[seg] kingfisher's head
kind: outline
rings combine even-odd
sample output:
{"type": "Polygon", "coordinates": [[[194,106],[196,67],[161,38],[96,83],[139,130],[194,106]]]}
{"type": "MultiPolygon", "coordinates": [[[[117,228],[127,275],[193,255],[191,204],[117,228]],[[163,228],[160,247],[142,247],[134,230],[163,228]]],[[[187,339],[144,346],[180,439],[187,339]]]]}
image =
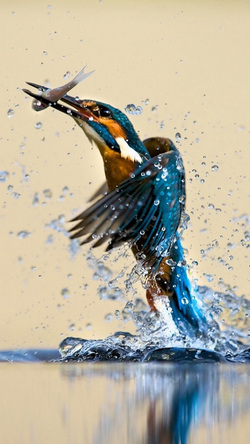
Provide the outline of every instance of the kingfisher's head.
{"type": "Polygon", "coordinates": [[[125,114],[118,109],[108,104],[91,100],[82,100],[62,93],[68,90],[67,84],[63,87],[59,87],[52,90],[43,86],[34,83],[26,82],[30,85],[38,89],[41,94],[36,94],[24,88],[23,91],[35,99],[33,102],[33,109],[40,111],[50,106],[73,117],[74,119],[83,130],[91,142],[96,143],[101,152],[105,149],[120,155],[120,157],[139,164],[150,158],[149,153],[139,138],[133,126],[125,114]],[[63,106],[60,101],[64,102],[63,106]]]}
{"type": "Polygon", "coordinates": [[[109,188],[112,189],[124,180],[128,178],[135,168],[150,158],[150,154],[138,136],[133,126],[125,114],[118,109],[108,104],[91,100],[83,100],[63,94],[66,90],[59,87],[52,90],[36,84],[28,82],[28,84],[40,90],[40,94],[36,94],[26,89],[23,91],[36,99],[33,103],[33,107],[37,112],[50,106],[72,117],[83,130],[91,142],[95,142],[101,153],[104,161],[104,168],[109,188]]]}
{"type": "MultiPolygon", "coordinates": [[[[108,104],[91,100],[81,100],[73,98],[69,96],[64,96],[61,100],[78,113],[72,112],[72,116],[85,133],[91,142],[95,142],[102,154],[104,150],[119,154],[121,157],[136,163],[141,163],[150,157],[148,153],[138,136],[132,124],[124,113],[108,104]]],[[[70,115],[71,111],[65,107],[70,115]]],[[[63,107],[61,111],[66,111],[63,107]]]]}

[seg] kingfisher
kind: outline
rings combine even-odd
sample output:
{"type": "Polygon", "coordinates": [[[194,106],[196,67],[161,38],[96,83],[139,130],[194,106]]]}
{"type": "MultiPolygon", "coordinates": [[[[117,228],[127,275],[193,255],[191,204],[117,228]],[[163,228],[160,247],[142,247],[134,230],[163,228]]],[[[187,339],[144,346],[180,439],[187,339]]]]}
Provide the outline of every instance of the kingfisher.
{"type": "Polygon", "coordinates": [[[106,243],[108,251],[127,243],[131,248],[135,258],[142,268],[146,277],[146,297],[152,311],[159,312],[163,302],[171,307],[172,317],[178,327],[190,327],[198,331],[203,331],[206,320],[203,309],[192,290],[180,237],[178,230],[184,212],[186,195],[185,190],[185,173],[181,155],[170,138],[154,137],[141,141],[131,122],[123,112],[107,103],[70,96],[67,93],[77,82],[72,85],[67,84],[67,88],[51,90],[38,84],[26,82],[30,85],[38,89],[40,94],[34,93],[26,89],[22,90],[34,98],[33,107],[37,112],[49,106],[71,116],[83,131],[91,143],[95,144],[102,156],[108,191],[93,204],[71,221],[76,223],[70,230],[71,239],[79,238],[81,244],[92,242],[94,248],[106,243]]]}

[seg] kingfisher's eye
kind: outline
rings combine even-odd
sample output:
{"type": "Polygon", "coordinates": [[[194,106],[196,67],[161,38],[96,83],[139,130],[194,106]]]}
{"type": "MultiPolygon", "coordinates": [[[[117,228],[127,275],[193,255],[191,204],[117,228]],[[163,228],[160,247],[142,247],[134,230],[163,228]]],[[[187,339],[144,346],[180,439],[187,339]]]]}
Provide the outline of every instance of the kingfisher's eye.
{"type": "Polygon", "coordinates": [[[112,115],[111,111],[107,108],[103,106],[99,106],[99,109],[100,117],[112,117],[112,115]]]}
{"type": "Polygon", "coordinates": [[[108,118],[112,117],[112,114],[110,110],[106,107],[102,105],[100,105],[100,106],[96,104],[92,106],[89,106],[89,108],[92,114],[98,118],[102,117],[103,118],[108,118]]]}

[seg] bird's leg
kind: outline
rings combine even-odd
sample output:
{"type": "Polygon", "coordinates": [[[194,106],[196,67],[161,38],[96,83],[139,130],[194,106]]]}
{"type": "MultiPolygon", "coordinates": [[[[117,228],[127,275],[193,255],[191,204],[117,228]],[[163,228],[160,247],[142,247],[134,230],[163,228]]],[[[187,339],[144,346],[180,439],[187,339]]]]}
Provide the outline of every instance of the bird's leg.
{"type": "Polygon", "coordinates": [[[153,278],[152,281],[150,281],[149,285],[146,291],[146,295],[147,301],[152,312],[157,312],[157,309],[155,305],[155,299],[161,297],[162,295],[160,289],[157,285],[155,280],[153,278]]]}
{"type": "Polygon", "coordinates": [[[146,297],[149,305],[152,311],[156,312],[157,310],[156,304],[155,302],[160,299],[170,298],[173,294],[169,287],[169,282],[171,274],[171,268],[167,263],[169,258],[164,258],[161,263],[156,275],[154,275],[151,273],[148,279],[148,287],[146,293],[146,297]]]}

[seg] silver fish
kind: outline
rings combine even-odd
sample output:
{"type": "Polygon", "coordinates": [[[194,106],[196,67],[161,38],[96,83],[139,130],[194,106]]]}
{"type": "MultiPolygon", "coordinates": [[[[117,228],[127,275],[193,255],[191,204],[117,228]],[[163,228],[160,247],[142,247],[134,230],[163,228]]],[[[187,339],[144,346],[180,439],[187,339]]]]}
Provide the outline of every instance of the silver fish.
{"type": "MultiPolygon", "coordinates": [[[[41,98],[45,98],[51,101],[52,102],[56,102],[82,81],[94,73],[94,71],[88,72],[89,73],[84,73],[86,66],[73,78],[73,79],[64,85],[62,86],[57,87],[53,89],[48,88],[44,88],[41,92],[40,96],[41,98]]],[[[34,99],[32,103],[32,108],[36,111],[40,111],[45,109],[49,106],[38,99],[34,99]]]]}

